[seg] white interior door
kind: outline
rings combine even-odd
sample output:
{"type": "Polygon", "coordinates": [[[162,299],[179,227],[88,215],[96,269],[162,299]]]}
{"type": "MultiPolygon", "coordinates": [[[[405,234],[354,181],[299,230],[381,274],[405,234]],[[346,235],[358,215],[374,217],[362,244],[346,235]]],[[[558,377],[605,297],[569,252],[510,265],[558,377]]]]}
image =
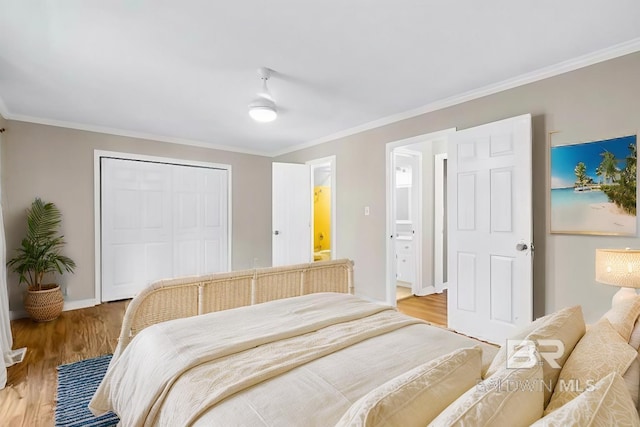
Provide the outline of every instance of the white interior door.
{"type": "Polygon", "coordinates": [[[310,166],[304,164],[272,163],[272,222],[273,226],[272,245],[272,265],[277,266],[311,262],[312,247],[311,238],[311,189],[310,166]]]}
{"type": "Polygon", "coordinates": [[[133,297],[152,282],[162,279],[186,275],[213,273],[228,270],[228,170],[185,166],[162,163],[110,158],[101,158],[101,205],[102,301],[109,301],[133,297]]]}
{"type": "Polygon", "coordinates": [[[173,257],[174,271],[173,275],[177,277],[198,274],[203,274],[226,271],[228,263],[227,202],[228,177],[226,171],[217,169],[183,166],[173,166],[173,257]]]}
{"type": "Polygon", "coordinates": [[[532,216],[531,157],[531,117],[529,114],[457,132],[449,139],[448,154],[448,194],[449,224],[448,272],[449,276],[448,317],[449,327],[460,332],[494,342],[501,343],[518,328],[532,320],[533,299],[532,290],[532,216]]]}

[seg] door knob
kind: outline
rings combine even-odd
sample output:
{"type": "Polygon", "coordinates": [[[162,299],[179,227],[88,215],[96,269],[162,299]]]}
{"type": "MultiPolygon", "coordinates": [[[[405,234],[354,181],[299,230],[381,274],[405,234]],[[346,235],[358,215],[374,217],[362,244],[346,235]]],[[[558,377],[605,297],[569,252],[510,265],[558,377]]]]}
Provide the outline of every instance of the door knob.
{"type": "Polygon", "coordinates": [[[519,251],[524,251],[528,249],[528,248],[527,244],[523,243],[518,243],[516,246],[516,250],[519,251]]]}
{"type": "Polygon", "coordinates": [[[279,235],[280,234],[279,230],[275,230],[274,233],[274,235],[279,235]]]}

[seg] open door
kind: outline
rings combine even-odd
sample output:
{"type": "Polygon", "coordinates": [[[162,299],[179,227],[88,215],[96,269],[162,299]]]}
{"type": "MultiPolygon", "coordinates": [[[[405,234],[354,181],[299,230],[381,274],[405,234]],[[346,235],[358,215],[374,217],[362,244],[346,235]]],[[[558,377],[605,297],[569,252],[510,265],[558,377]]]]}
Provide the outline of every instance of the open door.
{"type": "Polygon", "coordinates": [[[515,331],[532,320],[533,306],[532,257],[531,116],[528,114],[457,132],[449,138],[447,179],[448,185],[449,233],[448,262],[448,317],[449,327],[462,333],[500,344],[515,331]]]}
{"type": "Polygon", "coordinates": [[[311,262],[311,240],[310,219],[311,197],[310,166],[304,164],[272,163],[272,265],[277,266],[311,262]]]}

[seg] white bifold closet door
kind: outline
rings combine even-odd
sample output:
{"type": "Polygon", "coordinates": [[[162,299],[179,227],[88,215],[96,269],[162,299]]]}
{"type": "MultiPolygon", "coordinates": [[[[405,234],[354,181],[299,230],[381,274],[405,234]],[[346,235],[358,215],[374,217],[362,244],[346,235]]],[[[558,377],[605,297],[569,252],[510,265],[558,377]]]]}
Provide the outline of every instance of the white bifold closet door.
{"type": "Polygon", "coordinates": [[[102,301],[110,301],[132,297],[154,281],[167,278],[228,271],[228,170],[103,157],[101,161],[102,301]]]}

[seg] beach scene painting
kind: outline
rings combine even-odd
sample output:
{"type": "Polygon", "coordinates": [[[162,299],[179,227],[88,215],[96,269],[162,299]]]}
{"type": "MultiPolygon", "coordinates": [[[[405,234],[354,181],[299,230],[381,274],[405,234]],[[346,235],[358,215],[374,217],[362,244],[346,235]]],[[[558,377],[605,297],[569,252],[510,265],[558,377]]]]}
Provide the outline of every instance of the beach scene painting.
{"type": "Polygon", "coordinates": [[[637,222],[636,215],[637,148],[636,135],[570,145],[551,146],[550,160],[551,164],[550,229],[551,233],[614,235],[636,235],[637,222]]]}

